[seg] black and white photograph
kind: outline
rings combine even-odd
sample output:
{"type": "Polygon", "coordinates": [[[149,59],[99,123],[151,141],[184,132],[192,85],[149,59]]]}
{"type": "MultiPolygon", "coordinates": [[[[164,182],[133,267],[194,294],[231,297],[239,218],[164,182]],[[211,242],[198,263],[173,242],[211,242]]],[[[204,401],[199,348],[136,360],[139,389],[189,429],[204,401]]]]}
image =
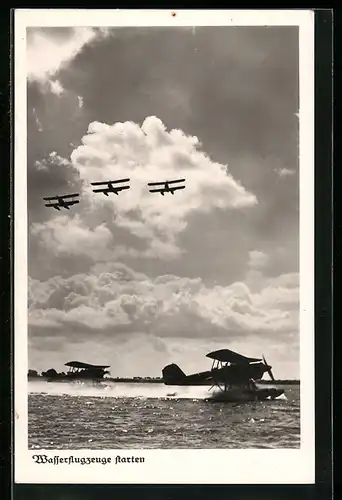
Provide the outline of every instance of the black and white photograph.
{"type": "Polygon", "coordinates": [[[16,400],[25,401],[23,414],[16,405],[16,422],[26,426],[26,449],[31,455],[43,453],[114,452],[113,456],[145,457],[145,450],[300,450],[311,438],[313,423],[302,420],[310,413],[314,331],[310,315],[313,249],[310,241],[313,164],[310,160],[310,127],[304,144],[301,121],[311,106],[312,75],[306,76],[309,100],[307,105],[300,80],[310,64],[301,67],[300,14],[310,23],[310,12],[297,11],[299,22],[285,23],[279,10],[276,22],[267,23],[267,11],[258,13],[266,22],[217,22],[206,25],[206,13],[192,23],[182,19],[182,11],[164,13],[161,23],[114,23],[102,12],[101,23],[76,17],[52,10],[46,23],[26,23],[19,68],[22,109],[15,111],[26,132],[20,136],[23,164],[16,166],[16,176],[21,178],[16,196],[23,205],[20,227],[25,231],[17,257],[26,268],[19,299],[26,303],[16,323],[17,382],[22,388],[16,400]],[[302,209],[310,216],[304,223],[302,209]]]}

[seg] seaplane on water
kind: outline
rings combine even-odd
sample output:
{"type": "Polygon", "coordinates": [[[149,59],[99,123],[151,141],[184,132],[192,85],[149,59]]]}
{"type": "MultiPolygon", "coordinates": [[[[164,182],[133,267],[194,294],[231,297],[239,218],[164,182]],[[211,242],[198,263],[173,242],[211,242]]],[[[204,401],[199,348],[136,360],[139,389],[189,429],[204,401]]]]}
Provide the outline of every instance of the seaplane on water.
{"type": "Polygon", "coordinates": [[[43,377],[48,379],[50,382],[62,380],[63,381],[79,381],[86,380],[93,381],[97,382],[102,380],[106,374],[111,373],[107,370],[111,366],[103,365],[95,365],[81,362],[77,361],[71,361],[64,364],[69,367],[68,373],[57,373],[55,369],[50,369],[42,373],[43,377]]]}
{"type": "Polygon", "coordinates": [[[156,188],[150,189],[149,188],[149,192],[153,193],[154,192],[159,192],[163,197],[165,193],[170,193],[173,195],[176,190],[183,189],[186,187],[184,186],[170,186],[170,184],[172,184],[180,182],[185,182],[185,179],[177,179],[179,180],[175,180],[160,182],[156,182],[148,183],[148,186],[152,187],[157,186],[156,188]]]}
{"type": "Polygon", "coordinates": [[[66,375],[70,378],[82,379],[80,378],[89,379],[102,379],[105,375],[111,373],[106,369],[111,367],[108,365],[94,365],[86,363],[76,361],[72,361],[65,364],[65,366],[69,366],[69,370],[66,375]]]}
{"type": "Polygon", "coordinates": [[[119,191],[130,189],[130,186],[125,185],[123,186],[113,185],[121,183],[128,182],[131,180],[128,178],[124,179],[121,179],[112,181],[108,181],[94,182],[90,184],[93,186],[103,186],[103,187],[95,189],[93,189],[93,192],[98,193],[102,193],[106,196],[109,196],[109,193],[113,193],[117,195],[119,195],[119,191]]]}
{"type": "Polygon", "coordinates": [[[206,354],[206,356],[214,361],[210,370],[189,375],[187,375],[175,364],[168,365],[163,370],[163,380],[166,385],[211,385],[210,390],[216,388],[220,390],[214,393],[210,401],[234,402],[235,401],[248,401],[274,399],[283,394],[285,390],[274,387],[258,387],[255,381],[261,380],[264,374],[267,372],[272,382],[275,380],[273,375],[272,368],[266,361],[265,357],[259,358],[253,358],[244,356],[228,349],[223,349],[206,354]]]}
{"type": "Polygon", "coordinates": [[[44,197],[43,200],[46,201],[53,202],[54,200],[54,203],[49,203],[44,205],[47,207],[51,207],[59,211],[60,211],[60,208],[64,208],[68,210],[71,209],[68,207],[79,203],[79,200],[71,200],[71,198],[75,198],[79,196],[78,192],[73,194],[62,195],[58,195],[50,197],[44,197]]]}

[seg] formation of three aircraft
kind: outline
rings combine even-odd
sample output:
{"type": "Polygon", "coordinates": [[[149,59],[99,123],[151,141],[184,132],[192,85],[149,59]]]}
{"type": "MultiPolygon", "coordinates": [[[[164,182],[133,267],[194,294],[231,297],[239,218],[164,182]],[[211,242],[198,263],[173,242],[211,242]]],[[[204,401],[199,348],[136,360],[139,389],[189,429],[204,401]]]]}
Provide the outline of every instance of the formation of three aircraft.
{"type": "MultiPolygon", "coordinates": [[[[111,181],[104,181],[91,183],[92,186],[103,186],[92,191],[96,193],[103,193],[106,197],[111,193],[118,195],[120,191],[129,189],[131,187],[127,185],[121,186],[117,185],[117,184],[131,181],[128,177],[127,179],[122,179],[111,181]]],[[[49,197],[45,197],[42,199],[51,203],[45,204],[45,206],[54,208],[59,211],[61,207],[69,210],[70,205],[79,204],[79,200],[71,199],[79,197],[79,193],[73,193],[75,194],[60,195],[49,197]]],[[[169,181],[148,183],[148,186],[153,187],[149,192],[159,192],[163,197],[165,193],[170,193],[174,195],[175,190],[184,189],[186,186],[169,185],[180,182],[185,182],[185,179],[178,179],[169,181]]]]}

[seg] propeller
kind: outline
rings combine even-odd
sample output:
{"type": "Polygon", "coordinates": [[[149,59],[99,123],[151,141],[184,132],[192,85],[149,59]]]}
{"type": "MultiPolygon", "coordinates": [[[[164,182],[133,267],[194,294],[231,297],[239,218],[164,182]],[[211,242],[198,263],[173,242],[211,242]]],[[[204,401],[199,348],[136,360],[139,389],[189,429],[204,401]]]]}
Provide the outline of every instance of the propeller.
{"type": "Polygon", "coordinates": [[[267,373],[268,373],[272,381],[275,381],[275,379],[272,372],[272,367],[269,365],[268,364],[265,358],[264,354],[261,356],[263,357],[263,361],[267,369],[267,373]]]}

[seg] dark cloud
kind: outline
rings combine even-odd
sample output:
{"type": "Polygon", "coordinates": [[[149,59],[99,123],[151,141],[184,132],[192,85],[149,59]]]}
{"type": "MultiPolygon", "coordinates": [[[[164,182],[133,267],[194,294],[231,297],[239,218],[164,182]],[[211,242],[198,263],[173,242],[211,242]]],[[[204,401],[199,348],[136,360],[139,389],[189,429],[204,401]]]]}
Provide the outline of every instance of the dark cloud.
{"type": "MultiPolygon", "coordinates": [[[[215,28],[196,28],[195,32],[190,28],[134,28],[112,29],[112,35],[98,43],[85,46],[69,67],[59,72],[58,77],[67,92],[62,98],[52,94],[42,95],[37,87],[29,86],[28,166],[29,170],[29,209],[35,209],[39,204],[38,199],[48,191],[78,187],[71,182],[75,178],[67,168],[39,172],[34,166],[35,161],[45,157],[52,151],[67,157],[85,132],[89,122],[96,120],[111,124],[117,121],[131,120],[140,123],[148,116],[155,115],[162,119],[168,128],[176,127],[199,137],[206,151],[214,160],[227,163],[234,177],[240,179],[243,185],[257,196],[259,203],[258,209],[250,211],[248,215],[216,213],[202,221],[208,235],[217,227],[215,238],[196,238],[201,240],[203,256],[208,255],[215,242],[224,249],[211,268],[213,277],[223,267],[227,251],[232,259],[242,263],[234,268],[243,268],[243,254],[256,240],[269,249],[271,240],[281,247],[288,239],[295,269],[298,261],[295,243],[298,239],[298,176],[284,180],[274,171],[278,168],[298,168],[298,120],[295,114],[298,110],[298,29],[294,27],[219,27],[215,28]],[[31,109],[34,108],[44,129],[39,133],[31,109]],[[82,96],[84,105],[80,111],[77,100],[78,95],[82,96]]],[[[69,38],[73,32],[65,28],[52,32],[54,36],[69,38]]],[[[187,264],[198,272],[200,258],[194,260],[190,257],[187,264]]],[[[35,211],[30,220],[43,217],[35,211]]],[[[184,233],[184,241],[190,238],[184,233]]]]}

